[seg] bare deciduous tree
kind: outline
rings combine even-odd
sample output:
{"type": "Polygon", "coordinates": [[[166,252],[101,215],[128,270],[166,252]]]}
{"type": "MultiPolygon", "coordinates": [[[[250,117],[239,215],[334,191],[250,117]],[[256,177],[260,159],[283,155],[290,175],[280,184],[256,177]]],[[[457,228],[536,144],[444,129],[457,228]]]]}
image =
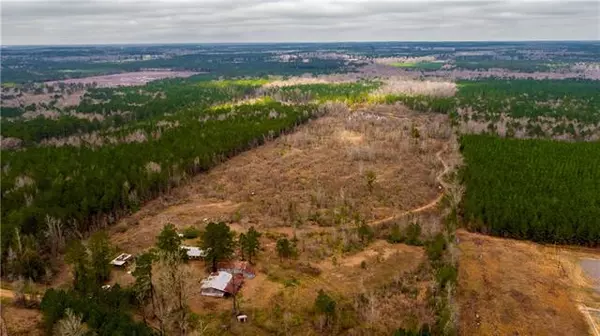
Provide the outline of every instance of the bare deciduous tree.
{"type": "Polygon", "coordinates": [[[45,234],[48,240],[48,244],[50,248],[52,258],[53,257],[57,257],[58,253],[62,251],[65,245],[65,238],[63,230],[63,224],[61,220],[52,217],[46,214],[45,220],[47,228],[45,234]]]}
{"type": "Polygon", "coordinates": [[[63,336],[82,336],[87,334],[88,330],[87,326],[82,322],[81,316],[74,313],[71,309],[67,309],[64,318],[57,322],[54,331],[54,335],[63,336]]]}
{"type": "Polygon", "coordinates": [[[155,315],[159,322],[161,335],[187,335],[191,332],[189,324],[189,318],[190,312],[187,303],[191,289],[191,274],[188,266],[182,264],[181,259],[171,255],[165,255],[160,258],[153,276],[153,287],[154,291],[153,295],[155,315]]]}

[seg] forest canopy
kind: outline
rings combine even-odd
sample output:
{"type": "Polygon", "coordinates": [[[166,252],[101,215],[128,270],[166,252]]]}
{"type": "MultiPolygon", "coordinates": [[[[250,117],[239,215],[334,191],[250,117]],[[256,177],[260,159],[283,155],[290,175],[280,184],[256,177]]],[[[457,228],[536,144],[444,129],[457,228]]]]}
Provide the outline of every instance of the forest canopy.
{"type": "Polygon", "coordinates": [[[484,135],[464,135],[461,140],[461,145],[466,164],[463,173],[463,179],[466,186],[466,194],[464,200],[464,213],[469,227],[474,230],[521,239],[529,239],[540,242],[596,246],[600,244],[600,173],[600,146],[596,143],[570,143],[546,140],[503,139],[484,135]]]}

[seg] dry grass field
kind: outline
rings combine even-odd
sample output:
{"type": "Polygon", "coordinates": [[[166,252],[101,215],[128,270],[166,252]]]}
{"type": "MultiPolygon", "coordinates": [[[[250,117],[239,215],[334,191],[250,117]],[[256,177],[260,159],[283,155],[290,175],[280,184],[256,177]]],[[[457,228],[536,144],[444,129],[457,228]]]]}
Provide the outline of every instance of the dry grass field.
{"type": "Polygon", "coordinates": [[[42,315],[40,311],[36,309],[30,309],[17,307],[10,303],[6,304],[2,303],[0,305],[0,311],[5,328],[6,326],[7,335],[12,336],[40,336],[45,334],[42,325],[42,315]]]}
{"type": "Polygon", "coordinates": [[[307,231],[352,224],[356,216],[368,222],[383,219],[429,203],[439,195],[437,176],[444,167],[435,154],[443,149],[451,134],[446,116],[411,112],[401,106],[369,106],[350,111],[343,105],[331,105],[327,115],[298,128],[295,132],[235,157],[209,171],[196,177],[170,194],[151,202],[134,215],[123,220],[113,228],[113,242],[129,252],[137,252],[151,246],[162,227],[170,222],[181,229],[191,225],[200,228],[208,221],[226,221],[236,230],[243,230],[253,226],[264,230],[284,227],[307,231]]]}
{"type": "Polygon", "coordinates": [[[600,250],[546,246],[523,241],[497,238],[463,231],[458,232],[460,243],[458,298],[459,310],[459,331],[461,335],[586,335],[591,334],[584,316],[578,309],[579,304],[600,309],[600,294],[593,290],[591,280],[585,276],[580,266],[581,257],[600,258],[600,250]]]}

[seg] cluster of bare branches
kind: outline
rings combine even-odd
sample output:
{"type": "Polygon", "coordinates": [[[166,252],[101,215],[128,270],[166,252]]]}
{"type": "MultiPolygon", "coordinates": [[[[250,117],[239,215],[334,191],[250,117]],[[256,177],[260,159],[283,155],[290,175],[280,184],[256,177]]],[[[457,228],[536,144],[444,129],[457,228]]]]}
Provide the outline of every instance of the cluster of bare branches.
{"type": "Polygon", "coordinates": [[[163,335],[188,335],[190,327],[188,322],[190,311],[187,303],[192,289],[190,279],[192,278],[189,266],[183,264],[178,256],[175,256],[166,254],[161,256],[156,266],[152,279],[154,293],[152,300],[155,316],[158,321],[160,330],[163,335]]]}
{"type": "Polygon", "coordinates": [[[400,94],[413,95],[424,95],[442,97],[454,96],[457,90],[456,83],[448,81],[420,80],[413,80],[395,76],[389,78],[384,81],[384,85],[373,93],[376,95],[400,94]]]}

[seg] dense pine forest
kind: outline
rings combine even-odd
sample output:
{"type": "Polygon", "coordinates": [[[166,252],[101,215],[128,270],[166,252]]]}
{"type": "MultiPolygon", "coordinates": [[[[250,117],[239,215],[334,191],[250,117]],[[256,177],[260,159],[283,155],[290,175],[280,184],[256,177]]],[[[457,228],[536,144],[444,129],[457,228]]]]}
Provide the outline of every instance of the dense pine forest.
{"type": "Polygon", "coordinates": [[[564,117],[570,120],[576,120],[588,124],[600,124],[600,82],[588,80],[506,80],[492,79],[490,80],[465,81],[459,82],[459,89],[457,97],[460,106],[465,108],[469,107],[475,110],[479,115],[488,120],[493,119],[502,113],[515,117],[536,119],[546,117],[558,118],[564,117]]]}
{"type": "Polygon", "coordinates": [[[596,246],[600,245],[600,146],[596,143],[568,143],[546,140],[503,139],[491,136],[465,135],[460,139],[465,162],[463,179],[467,189],[464,201],[464,213],[467,224],[471,229],[502,236],[533,240],[539,242],[596,246]]]}

